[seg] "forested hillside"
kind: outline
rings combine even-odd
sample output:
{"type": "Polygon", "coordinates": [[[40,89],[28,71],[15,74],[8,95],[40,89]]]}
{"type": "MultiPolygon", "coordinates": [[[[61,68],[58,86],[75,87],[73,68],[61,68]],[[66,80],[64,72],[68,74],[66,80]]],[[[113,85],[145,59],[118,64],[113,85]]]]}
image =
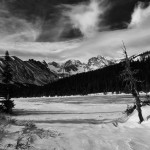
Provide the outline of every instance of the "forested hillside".
{"type": "MultiPolygon", "coordinates": [[[[121,63],[106,67],[107,68],[100,69],[98,70],[80,74],[67,78],[63,79],[48,85],[45,85],[44,88],[47,96],[52,95],[52,96],[57,95],[74,95],[78,94],[85,95],[91,93],[98,93],[103,92],[101,93],[107,94],[107,92],[118,92],[116,93],[125,92],[129,92],[129,87],[127,87],[121,76],[122,71],[124,68],[124,62],[121,62],[121,63]]],[[[137,80],[138,89],[141,91],[150,91],[150,57],[148,57],[144,59],[139,61],[133,61],[131,64],[132,69],[137,71],[136,75],[135,76],[137,80]]]]}
{"type": "MultiPolygon", "coordinates": [[[[64,78],[49,84],[43,86],[39,86],[30,84],[22,85],[24,84],[15,83],[9,86],[11,86],[11,96],[14,97],[31,97],[48,96],[52,96],[59,95],[57,96],[70,95],[78,95],[76,94],[84,95],[92,93],[98,93],[103,92],[101,93],[107,94],[107,92],[118,92],[116,93],[125,92],[129,92],[129,88],[127,87],[125,82],[123,82],[123,80],[120,75],[122,71],[124,68],[124,62],[120,62],[119,64],[112,65],[98,70],[85,73],[78,74],[73,76],[64,78]]],[[[150,91],[150,57],[146,56],[139,60],[133,61],[131,62],[131,66],[133,70],[137,70],[137,74],[135,75],[137,80],[138,90],[143,91],[150,91]]],[[[6,88],[4,84],[1,84],[0,87],[1,94],[0,95],[3,95],[6,88]]]]}
{"type": "MultiPolygon", "coordinates": [[[[58,76],[54,73],[50,71],[46,63],[44,62],[42,62],[31,59],[27,61],[24,61],[15,56],[14,56],[9,57],[8,65],[9,63],[11,70],[12,68],[12,74],[13,80],[12,78],[12,83],[17,83],[15,82],[26,85],[27,84],[34,84],[38,86],[41,86],[51,82],[58,79],[58,76]]],[[[4,59],[4,57],[0,57],[0,83],[2,83],[2,72],[3,74],[4,67],[6,63],[4,59]]]]}

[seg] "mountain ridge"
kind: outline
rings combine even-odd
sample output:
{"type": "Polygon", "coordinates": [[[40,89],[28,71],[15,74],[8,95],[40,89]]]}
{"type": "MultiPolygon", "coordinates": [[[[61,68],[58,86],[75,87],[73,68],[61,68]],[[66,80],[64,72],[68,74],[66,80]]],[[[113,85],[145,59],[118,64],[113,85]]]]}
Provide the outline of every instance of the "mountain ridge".
{"type": "Polygon", "coordinates": [[[84,72],[92,71],[103,68],[109,65],[111,65],[115,63],[115,60],[112,59],[110,60],[100,55],[96,56],[98,57],[93,57],[89,59],[87,63],[82,63],[81,61],[73,59],[67,60],[67,61],[63,63],[51,62],[48,63],[49,69],[54,72],[61,76],[68,76],[73,75],[84,72]]]}
{"type": "MultiPolygon", "coordinates": [[[[44,61],[43,62],[37,61],[33,59],[29,59],[28,61],[24,61],[19,58],[15,56],[10,56],[10,58],[11,58],[9,63],[13,71],[13,82],[16,83],[20,83],[25,85],[27,84],[31,84],[41,86],[52,82],[61,78],[68,77],[74,75],[91,71],[93,71],[107,67],[113,65],[120,63],[124,61],[124,59],[117,60],[109,58],[106,58],[102,56],[98,55],[97,57],[93,57],[88,60],[88,63],[82,63],[81,61],[72,59],[68,60],[67,61],[63,63],[51,62],[48,63],[44,61]]],[[[150,51],[146,51],[146,52],[136,55],[131,56],[130,59],[133,61],[142,61],[142,60],[150,57],[150,51]]],[[[2,83],[2,74],[5,62],[4,56],[0,56],[0,83],[2,83]]]]}
{"type": "MultiPolygon", "coordinates": [[[[31,84],[40,85],[38,86],[44,85],[53,81],[54,79],[55,81],[58,77],[58,76],[49,70],[47,66],[38,61],[31,59],[27,61],[23,61],[17,57],[15,56],[11,56],[9,62],[8,62],[12,70],[13,80],[14,84],[16,81],[17,83],[26,84],[31,84]]],[[[5,62],[5,61],[4,57],[0,57],[0,81],[2,84],[2,73],[4,68],[5,62]]]]}

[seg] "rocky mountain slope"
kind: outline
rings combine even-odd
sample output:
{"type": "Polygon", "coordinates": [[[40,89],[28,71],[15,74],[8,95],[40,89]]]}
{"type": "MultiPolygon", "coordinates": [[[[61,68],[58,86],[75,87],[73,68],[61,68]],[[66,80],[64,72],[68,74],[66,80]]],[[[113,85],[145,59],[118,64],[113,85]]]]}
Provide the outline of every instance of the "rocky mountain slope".
{"type": "MultiPolygon", "coordinates": [[[[60,64],[61,63],[53,62],[47,63],[44,61],[42,62],[31,59],[27,61],[24,61],[15,56],[10,57],[10,59],[9,63],[13,71],[12,73],[13,75],[13,82],[15,82],[23,84],[27,84],[44,85],[49,83],[60,78],[61,78],[73,75],[80,73],[92,71],[106,67],[124,61],[124,59],[116,60],[104,57],[99,55],[100,56],[90,58],[87,63],[82,63],[81,61],[77,60],[69,60],[65,62],[60,64]]],[[[148,51],[141,54],[131,56],[132,61],[141,61],[149,57],[150,57],[150,51],[148,51]]],[[[4,57],[0,57],[0,83],[2,83],[2,74],[5,62],[4,57]]]]}
{"type": "Polygon", "coordinates": [[[150,57],[150,51],[146,51],[146,52],[136,55],[131,56],[132,61],[140,61],[145,60],[150,57]]]}
{"type": "Polygon", "coordinates": [[[97,57],[92,57],[92,58],[88,60],[88,65],[87,63],[89,70],[95,70],[106,67],[107,66],[111,65],[115,63],[115,60],[106,58],[102,56],[98,55],[97,57]]]}
{"type": "MultiPolygon", "coordinates": [[[[48,66],[51,71],[55,73],[60,77],[70,76],[71,75],[75,75],[75,74],[84,72],[93,71],[99,69],[115,64],[119,63],[124,61],[124,57],[123,59],[116,59],[106,58],[102,56],[98,55],[97,57],[93,57],[89,59],[87,63],[83,63],[78,60],[69,60],[63,63],[52,62],[48,63],[48,66]]],[[[136,55],[131,56],[130,59],[133,61],[142,61],[142,60],[147,58],[150,57],[150,51],[149,51],[136,55]]]]}
{"type": "Polygon", "coordinates": [[[61,76],[66,76],[73,75],[79,73],[91,71],[106,67],[107,66],[114,64],[115,64],[115,60],[111,59],[108,59],[104,57],[99,55],[100,56],[90,58],[87,63],[83,63],[78,60],[69,60],[61,64],[60,64],[56,62],[52,62],[48,63],[48,66],[51,71],[61,76]]]}
{"type": "MultiPolygon", "coordinates": [[[[15,82],[23,84],[28,84],[43,85],[51,82],[52,81],[57,79],[58,77],[57,75],[50,71],[46,63],[42,63],[38,61],[33,60],[23,61],[17,57],[13,56],[9,58],[11,59],[10,60],[9,63],[13,71],[12,70],[13,78],[13,82],[15,82]]],[[[0,82],[2,82],[2,74],[5,62],[4,57],[0,57],[0,82]]]]}
{"type": "Polygon", "coordinates": [[[86,64],[82,63],[78,60],[69,60],[64,63],[60,64],[56,62],[54,62],[48,63],[48,66],[51,71],[57,74],[61,77],[64,77],[72,75],[79,73],[85,72],[89,71],[88,70],[87,66],[88,67],[86,64]]]}

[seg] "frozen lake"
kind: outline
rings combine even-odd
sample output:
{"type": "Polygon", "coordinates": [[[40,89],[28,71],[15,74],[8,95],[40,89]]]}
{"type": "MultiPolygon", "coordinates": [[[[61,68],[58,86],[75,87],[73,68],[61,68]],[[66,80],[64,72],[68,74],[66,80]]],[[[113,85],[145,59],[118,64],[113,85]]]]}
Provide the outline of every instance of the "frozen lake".
{"type": "Polygon", "coordinates": [[[57,139],[53,144],[50,141],[46,140],[40,143],[37,143],[38,148],[42,149],[44,145],[44,150],[48,149],[50,150],[51,145],[55,145],[54,147],[59,150],[150,150],[149,136],[150,138],[150,131],[148,127],[142,126],[137,123],[139,121],[135,121],[135,124],[128,123],[130,125],[122,123],[116,128],[112,123],[114,120],[125,115],[122,113],[126,108],[128,104],[133,104],[134,100],[130,95],[115,95],[113,96],[98,96],[78,97],[56,98],[24,98],[16,99],[15,102],[16,105],[15,110],[16,115],[14,117],[15,119],[20,120],[29,120],[34,122],[39,128],[43,128],[49,130],[55,130],[62,133],[62,137],[57,139]]]}
{"type": "Polygon", "coordinates": [[[15,101],[16,105],[16,109],[17,119],[32,120],[36,121],[34,122],[55,124],[58,123],[67,124],[71,123],[76,124],[87,123],[85,124],[91,123],[110,122],[113,118],[113,116],[117,116],[121,114],[122,116],[122,112],[126,109],[127,104],[130,104],[134,102],[134,100],[131,96],[127,95],[123,95],[125,96],[96,96],[78,97],[56,98],[27,98],[29,99],[24,98],[16,100],[15,101]]]}

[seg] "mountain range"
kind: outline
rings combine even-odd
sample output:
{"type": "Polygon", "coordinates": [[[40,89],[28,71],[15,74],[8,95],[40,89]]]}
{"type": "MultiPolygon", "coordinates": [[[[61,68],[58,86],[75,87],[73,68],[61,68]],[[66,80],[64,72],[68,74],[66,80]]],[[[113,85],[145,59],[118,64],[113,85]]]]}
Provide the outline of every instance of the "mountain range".
{"type": "MultiPolygon", "coordinates": [[[[24,61],[15,56],[11,56],[9,62],[9,64],[11,68],[13,76],[13,83],[18,82],[16,83],[27,84],[43,85],[49,83],[54,80],[57,80],[58,78],[58,76],[49,70],[46,63],[42,63],[38,61],[36,61],[32,59],[28,60],[29,61],[24,61]]],[[[0,57],[0,84],[2,81],[2,74],[4,67],[5,61],[4,57],[0,57]]]]}
{"type": "MultiPolygon", "coordinates": [[[[29,59],[28,61],[24,61],[15,56],[11,56],[9,62],[10,65],[13,71],[12,70],[13,78],[13,83],[20,83],[25,85],[28,84],[32,84],[40,86],[43,85],[50,83],[61,78],[85,72],[93,71],[99,69],[101,69],[108,66],[116,64],[125,60],[121,59],[114,59],[106,58],[102,56],[98,55],[97,57],[93,57],[89,59],[87,63],[82,63],[81,61],[77,60],[69,60],[63,63],[52,62],[46,63],[44,60],[43,62],[37,61],[33,59],[29,59]]],[[[134,55],[130,57],[133,61],[140,61],[148,57],[150,57],[150,50],[146,52],[138,55],[134,55]]],[[[4,68],[5,60],[3,55],[1,58],[0,56],[0,83],[2,83],[2,73],[4,68]]]]}
{"type": "Polygon", "coordinates": [[[103,68],[107,66],[112,65],[116,63],[117,63],[117,61],[113,59],[103,57],[103,56],[98,55],[97,57],[93,57],[89,59],[87,63],[82,63],[81,61],[77,60],[69,60],[63,63],[58,63],[53,61],[53,62],[48,63],[48,65],[49,69],[60,77],[68,76],[77,74],[79,73],[92,71],[103,68]]]}

